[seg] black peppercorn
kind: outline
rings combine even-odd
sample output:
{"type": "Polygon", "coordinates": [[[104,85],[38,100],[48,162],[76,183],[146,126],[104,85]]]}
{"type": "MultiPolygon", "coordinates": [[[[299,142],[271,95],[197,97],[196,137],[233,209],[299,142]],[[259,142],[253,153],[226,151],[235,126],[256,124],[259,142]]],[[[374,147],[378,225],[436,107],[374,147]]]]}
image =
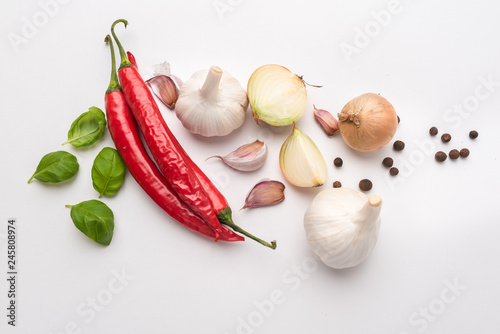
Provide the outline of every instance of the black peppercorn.
{"type": "Polygon", "coordinates": [[[340,181],[336,181],[333,183],[333,187],[335,188],[339,188],[343,186],[342,185],[340,181]]]}
{"type": "Polygon", "coordinates": [[[401,117],[397,116],[398,125],[400,122],[400,118],[401,117]]]}
{"type": "Polygon", "coordinates": [[[478,136],[478,132],[474,130],[472,130],[471,132],[470,130],[469,137],[472,139],[476,139],[478,136]]]}
{"type": "Polygon", "coordinates": [[[405,147],[405,143],[403,142],[404,141],[398,140],[394,142],[393,147],[396,151],[402,151],[405,147]]]}
{"type": "Polygon", "coordinates": [[[387,157],[383,159],[382,164],[386,167],[392,167],[393,165],[393,159],[389,157],[387,157]]]}
{"type": "Polygon", "coordinates": [[[451,159],[455,160],[456,159],[460,156],[460,152],[458,150],[454,149],[452,149],[449,153],[450,160],[451,159]]]}
{"type": "Polygon", "coordinates": [[[368,191],[372,189],[372,182],[368,179],[362,179],[359,183],[359,188],[363,191],[368,191]]]}
{"type": "Polygon", "coordinates": [[[460,150],[460,157],[465,158],[469,156],[470,152],[467,148],[464,148],[460,150]]]}
{"type": "Polygon", "coordinates": [[[442,135],[441,138],[442,142],[447,143],[451,140],[451,135],[447,133],[446,133],[442,135]]]}
{"type": "Polygon", "coordinates": [[[343,164],[343,160],[339,157],[338,157],[334,159],[334,165],[337,167],[341,167],[343,164]]]}
{"type": "Polygon", "coordinates": [[[435,158],[438,162],[442,162],[446,160],[447,158],[447,157],[446,153],[442,152],[443,151],[439,151],[435,154],[435,158]]]}
{"type": "Polygon", "coordinates": [[[393,167],[391,168],[390,168],[389,172],[391,176],[395,176],[399,174],[399,172],[398,168],[394,167],[393,167]]]}
{"type": "Polygon", "coordinates": [[[438,130],[434,125],[433,127],[429,129],[429,133],[432,135],[430,136],[434,136],[438,134],[438,130]]]}

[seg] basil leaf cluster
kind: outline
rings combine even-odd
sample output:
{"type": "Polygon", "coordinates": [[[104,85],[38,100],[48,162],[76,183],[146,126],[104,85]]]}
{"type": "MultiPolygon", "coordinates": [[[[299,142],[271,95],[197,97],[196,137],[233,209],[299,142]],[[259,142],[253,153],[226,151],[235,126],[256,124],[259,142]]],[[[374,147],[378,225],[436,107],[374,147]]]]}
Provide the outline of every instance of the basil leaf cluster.
{"type": "MultiPolygon", "coordinates": [[[[82,233],[95,242],[106,246],[110,244],[113,236],[114,226],[114,216],[112,210],[104,203],[98,200],[88,200],[75,205],[65,205],[71,209],[70,215],[74,224],[82,233]]],[[[109,147],[105,147],[98,154],[94,160],[91,172],[93,188],[99,193],[99,198],[116,194],[124,183],[126,166],[116,149],[109,147]]],[[[74,155],[65,151],[55,151],[43,156],[28,183],[35,179],[43,183],[58,183],[70,179],[76,175],[79,169],[79,163],[74,155]]],[[[106,127],[106,118],[102,110],[96,107],[90,107],[88,111],[83,113],[72,123],[68,132],[68,140],[62,144],[70,144],[76,147],[87,147],[91,146],[103,138],[106,127]]]]}

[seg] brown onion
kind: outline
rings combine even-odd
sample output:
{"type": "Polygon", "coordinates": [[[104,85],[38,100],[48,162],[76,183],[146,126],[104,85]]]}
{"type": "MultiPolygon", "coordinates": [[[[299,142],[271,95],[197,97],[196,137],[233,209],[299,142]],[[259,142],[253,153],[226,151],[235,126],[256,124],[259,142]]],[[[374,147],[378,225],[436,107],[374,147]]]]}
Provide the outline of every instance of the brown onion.
{"type": "Polygon", "coordinates": [[[392,105],[383,97],[377,94],[371,93],[366,93],[353,99],[346,104],[338,115],[339,130],[343,139],[347,145],[356,150],[362,152],[369,152],[378,150],[388,143],[393,137],[397,129],[398,124],[396,111],[392,105]]]}

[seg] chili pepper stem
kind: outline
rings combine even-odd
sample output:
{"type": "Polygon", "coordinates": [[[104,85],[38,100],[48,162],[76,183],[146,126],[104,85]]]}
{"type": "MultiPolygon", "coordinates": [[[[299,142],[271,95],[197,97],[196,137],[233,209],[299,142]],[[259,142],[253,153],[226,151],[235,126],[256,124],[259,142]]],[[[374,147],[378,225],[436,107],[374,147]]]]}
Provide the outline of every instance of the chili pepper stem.
{"type": "Polygon", "coordinates": [[[231,228],[235,231],[240,233],[250,238],[263,245],[272,249],[276,249],[277,245],[275,240],[271,241],[271,243],[265,241],[257,237],[256,237],[243,229],[234,223],[231,217],[231,209],[228,207],[219,212],[217,216],[220,222],[225,225],[231,228]]]}
{"type": "Polygon", "coordinates": [[[116,35],[114,31],[114,28],[117,23],[123,23],[125,27],[126,28],[128,24],[128,21],[124,19],[119,19],[114,22],[113,23],[111,27],[111,33],[118,47],[121,59],[121,63],[119,69],[130,66],[134,66],[133,65],[129,60],[125,51],[116,35]]]}
{"type": "Polygon", "coordinates": [[[116,70],[115,57],[115,53],[113,44],[111,36],[108,34],[105,38],[105,42],[110,45],[111,55],[111,65],[112,63],[110,82],[108,88],[105,93],[105,94],[109,94],[110,92],[115,91],[121,90],[116,70]]]}

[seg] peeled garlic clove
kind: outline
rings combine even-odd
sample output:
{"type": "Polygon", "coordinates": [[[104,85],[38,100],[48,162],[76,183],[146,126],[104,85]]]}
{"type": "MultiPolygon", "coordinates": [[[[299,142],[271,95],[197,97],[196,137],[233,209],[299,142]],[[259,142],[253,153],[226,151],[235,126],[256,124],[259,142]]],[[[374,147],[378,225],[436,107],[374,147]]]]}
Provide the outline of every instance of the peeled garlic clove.
{"type": "Polygon", "coordinates": [[[247,86],[247,90],[249,101],[254,118],[257,123],[259,119],[273,126],[284,126],[289,125],[300,119],[306,110],[307,98],[307,93],[305,84],[301,77],[293,73],[285,67],[274,64],[262,66],[255,70],[249,79],[247,86]]]}
{"type": "Polygon", "coordinates": [[[374,247],[377,241],[381,222],[380,213],[382,205],[381,197],[374,195],[369,197],[363,193],[349,188],[328,188],[317,194],[308,208],[304,216],[304,226],[308,243],[312,250],[327,266],[338,269],[353,267],[359,264],[366,259],[374,247]]]}
{"type": "Polygon", "coordinates": [[[313,141],[294,124],[292,132],[282,145],[279,156],[280,166],[282,172],[286,179],[292,184],[299,187],[315,187],[323,185],[327,177],[327,168],[326,163],[321,153],[313,141]]]}
{"type": "Polygon", "coordinates": [[[219,155],[210,157],[207,159],[214,158],[218,158],[222,160],[225,164],[237,170],[242,171],[253,171],[258,169],[262,167],[267,157],[267,147],[263,141],[256,140],[252,143],[246,144],[241,146],[237,149],[229,154],[225,156],[219,156],[219,155]]]}
{"type": "Polygon", "coordinates": [[[164,75],[158,75],[154,77],[146,81],[146,82],[152,89],[155,95],[170,109],[174,109],[179,94],[178,89],[173,79],[168,76],[164,75]]]}
{"type": "Polygon", "coordinates": [[[255,185],[246,197],[245,204],[241,209],[250,208],[256,208],[266,206],[274,205],[282,202],[285,198],[284,194],[285,186],[282,182],[271,180],[263,180],[255,185]]]}
{"type": "Polygon", "coordinates": [[[321,109],[318,109],[313,105],[314,110],[313,110],[316,121],[317,121],[324,131],[328,136],[332,136],[338,132],[339,132],[339,128],[337,119],[329,112],[325,110],[321,109]]]}

